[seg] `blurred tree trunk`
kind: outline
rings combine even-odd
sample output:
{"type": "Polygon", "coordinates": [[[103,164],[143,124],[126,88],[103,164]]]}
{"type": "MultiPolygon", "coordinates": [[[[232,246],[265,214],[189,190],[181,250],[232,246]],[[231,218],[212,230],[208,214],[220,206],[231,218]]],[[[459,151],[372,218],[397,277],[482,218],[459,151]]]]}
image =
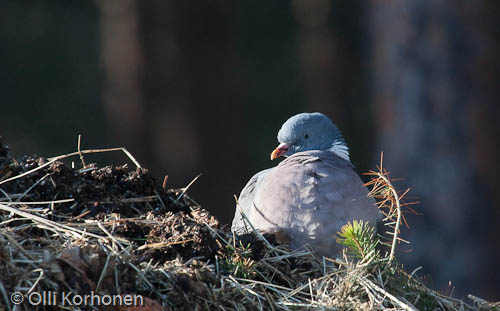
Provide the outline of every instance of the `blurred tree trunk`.
{"type": "Polygon", "coordinates": [[[232,3],[220,1],[211,2],[195,1],[179,5],[177,24],[177,31],[182,34],[179,41],[183,58],[183,79],[188,82],[187,87],[190,106],[188,110],[192,117],[199,140],[200,159],[198,171],[204,175],[200,181],[206,206],[224,223],[230,222],[234,214],[235,201],[231,194],[238,194],[239,189],[234,189],[235,185],[244,184],[248,177],[243,173],[247,157],[244,153],[245,145],[242,132],[249,122],[259,122],[255,120],[246,120],[240,100],[239,69],[239,59],[231,25],[232,3]]]}
{"type": "Polygon", "coordinates": [[[175,1],[161,1],[140,1],[139,10],[141,21],[141,41],[145,57],[144,72],[144,105],[148,119],[152,148],[152,152],[149,159],[151,169],[169,175],[168,188],[179,188],[184,186],[196,175],[200,158],[199,135],[196,131],[193,118],[190,112],[192,103],[189,98],[189,81],[185,79],[184,56],[180,42],[183,35],[182,30],[178,28],[179,10],[175,1]]]}
{"type": "Polygon", "coordinates": [[[365,91],[366,81],[363,42],[366,42],[363,9],[357,1],[345,2],[317,0],[297,0],[292,2],[292,11],[299,27],[296,37],[297,47],[303,79],[303,86],[305,97],[306,112],[319,111],[331,117],[341,130],[350,148],[351,159],[356,166],[359,172],[371,170],[370,164],[371,160],[370,153],[374,146],[370,128],[371,113],[366,104],[368,99],[365,91]]]}
{"type": "Polygon", "coordinates": [[[145,131],[141,89],[141,80],[142,58],[140,47],[140,36],[138,25],[137,0],[108,0],[106,1],[95,1],[100,10],[100,30],[101,61],[105,78],[103,89],[104,96],[103,101],[108,119],[111,125],[112,137],[116,139],[116,145],[127,144],[127,148],[141,161],[149,154],[144,140],[149,138],[145,131]]]}
{"type": "Polygon", "coordinates": [[[339,51],[344,42],[340,42],[329,23],[332,13],[332,2],[320,0],[298,0],[292,2],[293,13],[299,26],[299,30],[297,34],[297,47],[304,79],[305,98],[309,111],[320,111],[329,115],[340,119],[342,114],[341,109],[344,106],[341,101],[340,91],[342,82],[341,73],[346,71],[339,68],[347,63],[342,61],[346,58],[339,51]]]}
{"type": "MultiPolygon", "coordinates": [[[[479,30],[471,27],[471,19],[477,19],[484,8],[475,3],[444,1],[373,1],[370,9],[373,41],[373,78],[377,135],[380,148],[384,151],[385,166],[393,172],[393,177],[404,177],[406,185],[413,187],[412,195],[417,197],[421,203],[417,208],[424,216],[411,216],[408,238],[412,243],[413,252],[402,255],[401,259],[413,268],[422,264],[425,271],[431,274],[437,288],[444,288],[450,280],[460,294],[477,291],[497,295],[495,287],[499,283],[498,272],[494,264],[500,262],[497,239],[499,235],[498,226],[494,229],[488,225],[495,216],[493,195],[475,169],[482,166],[486,172],[498,165],[498,133],[496,144],[492,142],[493,137],[487,127],[478,128],[477,121],[488,119],[495,108],[498,122],[498,106],[491,105],[498,97],[498,89],[485,95],[482,80],[498,81],[498,76],[485,78],[476,66],[484,45],[492,47],[485,36],[478,36],[479,30]],[[487,157],[484,148],[490,150],[497,157],[487,157]]],[[[499,51],[497,44],[496,50],[486,53],[497,67],[499,51]]]]}
{"type": "Polygon", "coordinates": [[[190,194],[214,214],[223,222],[230,222],[234,214],[234,199],[231,194],[236,193],[235,185],[243,184],[249,177],[242,173],[245,166],[240,164],[247,159],[242,150],[242,130],[246,124],[239,96],[238,62],[231,24],[232,2],[210,2],[200,1],[190,2],[166,1],[146,1],[142,6],[144,40],[147,57],[146,96],[150,109],[154,109],[156,129],[154,133],[156,150],[162,150],[166,173],[174,177],[172,183],[178,186],[184,186],[199,173],[204,174],[190,190],[190,194]]]}

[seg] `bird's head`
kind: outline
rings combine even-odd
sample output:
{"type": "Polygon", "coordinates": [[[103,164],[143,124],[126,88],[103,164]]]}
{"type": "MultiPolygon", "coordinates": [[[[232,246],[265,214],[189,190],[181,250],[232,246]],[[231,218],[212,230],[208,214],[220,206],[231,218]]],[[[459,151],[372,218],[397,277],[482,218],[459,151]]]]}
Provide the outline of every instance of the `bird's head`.
{"type": "Polygon", "coordinates": [[[298,152],[311,150],[332,151],[344,159],[349,160],[349,155],[348,148],[339,130],[328,117],[321,113],[316,112],[314,113],[301,113],[293,116],[284,123],[278,133],[277,138],[280,144],[271,154],[271,161],[281,156],[290,156],[298,152]]]}

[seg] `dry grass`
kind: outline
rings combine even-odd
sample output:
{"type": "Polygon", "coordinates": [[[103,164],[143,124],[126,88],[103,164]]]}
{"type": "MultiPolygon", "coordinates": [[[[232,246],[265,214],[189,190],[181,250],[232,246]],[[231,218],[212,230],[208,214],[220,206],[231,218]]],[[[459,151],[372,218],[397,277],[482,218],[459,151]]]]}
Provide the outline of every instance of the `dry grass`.
{"type": "MultiPolygon", "coordinates": [[[[397,263],[394,256],[403,219],[401,197],[392,184],[387,173],[382,167],[372,173],[373,195],[377,198],[392,232],[393,239],[387,256],[369,257],[359,260],[346,255],[338,259],[318,258],[306,248],[292,251],[277,243],[272,236],[257,235],[239,239],[221,228],[208,214],[187,197],[182,189],[167,197],[157,195],[119,199],[121,203],[137,209],[139,205],[178,206],[189,212],[144,213],[135,217],[124,217],[118,213],[92,218],[80,215],[76,219],[68,217],[68,221],[50,220],[50,210],[57,210],[57,204],[78,204],[71,198],[59,198],[45,202],[21,202],[36,186],[21,193],[8,193],[2,189],[6,201],[0,202],[0,310],[44,310],[43,305],[33,306],[25,302],[15,306],[10,300],[10,296],[15,290],[27,297],[31,292],[52,291],[56,292],[69,291],[78,294],[93,292],[100,294],[139,294],[149,298],[143,310],[399,310],[499,310],[500,306],[472,297],[469,303],[446,296],[428,288],[413,275],[406,273],[397,263]],[[134,236],[126,236],[118,229],[125,226],[139,232],[167,226],[167,223],[182,224],[186,233],[156,242],[136,240],[134,236]],[[192,247],[210,247],[210,255],[187,258],[180,256],[167,260],[158,260],[158,252],[168,253],[174,247],[192,247]],[[217,246],[209,246],[197,240],[197,234],[186,235],[195,227],[213,238],[217,246]]],[[[12,183],[48,166],[44,165],[2,180],[1,184],[12,183]]],[[[51,310],[102,310],[95,306],[78,307],[58,305],[47,308],[51,310]]],[[[78,154],[85,165],[83,155],[94,151],[79,151],[53,158],[47,163],[78,154]]],[[[133,162],[140,167],[133,157],[127,153],[133,162]]],[[[119,148],[99,151],[126,150],[119,148]]],[[[134,310],[122,306],[121,310],[134,310]]]]}

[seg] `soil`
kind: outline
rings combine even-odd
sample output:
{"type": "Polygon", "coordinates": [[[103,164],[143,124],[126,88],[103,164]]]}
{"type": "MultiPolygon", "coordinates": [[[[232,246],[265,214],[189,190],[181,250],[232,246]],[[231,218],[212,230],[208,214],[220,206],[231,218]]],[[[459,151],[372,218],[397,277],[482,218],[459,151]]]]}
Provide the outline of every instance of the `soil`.
{"type": "MultiPolygon", "coordinates": [[[[19,205],[13,206],[58,223],[73,225],[99,221],[103,223],[114,222],[112,233],[114,237],[127,239],[131,243],[129,261],[138,268],[148,263],[157,266],[175,266],[178,271],[172,275],[173,292],[178,292],[178,301],[171,295],[169,299],[170,306],[185,306],[185,292],[196,291],[193,279],[215,282],[214,273],[208,269],[195,269],[197,261],[214,262],[216,256],[221,250],[222,244],[214,232],[228,229],[222,228],[217,220],[179,189],[166,189],[162,179],[154,176],[145,168],[132,169],[126,164],[101,167],[91,164],[78,168],[73,168],[60,161],[55,162],[22,177],[0,184],[0,203],[19,200],[23,202],[43,202],[67,199],[74,199],[69,202],[53,204],[19,205]]],[[[140,294],[153,299],[162,298],[158,292],[139,282],[138,273],[127,264],[106,252],[102,246],[93,243],[52,239],[41,226],[26,225],[30,221],[0,210],[0,222],[4,221],[1,229],[18,233],[20,226],[25,226],[21,235],[15,235],[26,252],[43,255],[44,248],[51,251],[46,251],[42,266],[48,283],[61,291],[70,290],[74,293],[87,293],[96,289],[98,282],[102,291],[112,294],[119,292],[140,294]],[[104,266],[109,271],[118,271],[118,276],[103,272],[104,266]]],[[[49,162],[47,158],[31,155],[15,159],[10,155],[8,147],[0,141],[0,182],[27,172],[49,162]]],[[[17,266],[14,272],[6,265],[0,264],[0,274],[10,276],[2,279],[8,293],[15,291],[22,278],[32,267],[17,266]]],[[[13,261],[7,243],[0,242],[0,253],[7,257],[4,261],[13,261]]],[[[46,283],[40,281],[38,290],[51,290],[46,283]]],[[[245,242],[256,240],[248,236],[245,242]]],[[[262,248],[261,244],[255,242],[257,248],[262,248]]]]}
{"type": "MultiPolygon", "coordinates": [[[[3,202],[9,199],[5,194],[21,194],[31,189],[23,198],[22,202],[44,202],[70,198],[75,200],[67,203],[54,204],[49,211],[41,214],[49,220],[73,223],[83,223],[89,220],[104,220],[113,214],[120,224],[113,233],[134,241],[139,246],[144,244],[177,242],[181,240],[187,241],[158,251],[145,251],[149,257],[158,260],[171,260],[179,256],[184,259],[198,256],[213,257],[218,248],[217,244],[204,224],[219,228],[219,222],[206,211],[199,208],[197,204],[186,195],[179,198],[182,189],[167,190],[162,187],[163,180],[153,176],[146,168],[130,169],[127,164],[116,166],[111,165],[100,168],[92,164],[80,169],[71,168],[62,162],[56,161],[46,167],[16,180],[0,185],[4,193],[0,198],[3,202]],[[159,199],[143,202],[138,199],[157,195],[159,199]],[[139,223],[138,220],[148,219],[148,223],[139,223]]],[[[24,156],[18,160],[11,159],[7,147],[0,142],[0,168],[4,179],[24,173],[48,162],[46,158],[35,156],[24,156]]],[[[37,237],[37,232],[29,232],[33,238],[37,237]]]]}

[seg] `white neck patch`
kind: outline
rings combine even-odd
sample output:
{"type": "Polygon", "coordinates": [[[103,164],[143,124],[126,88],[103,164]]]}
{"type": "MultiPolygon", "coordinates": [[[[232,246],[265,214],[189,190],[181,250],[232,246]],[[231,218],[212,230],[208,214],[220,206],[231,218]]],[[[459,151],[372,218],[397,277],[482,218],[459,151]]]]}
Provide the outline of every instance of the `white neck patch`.
{"type": "Polygon", "coordinates": [[[342,142],[337,140],[338,141],[334,141],[332,145],[328,150],[333,152],[342,158],[348,161],[350,161],[349,155],[349,151],[347,146],[342,142]]]}

